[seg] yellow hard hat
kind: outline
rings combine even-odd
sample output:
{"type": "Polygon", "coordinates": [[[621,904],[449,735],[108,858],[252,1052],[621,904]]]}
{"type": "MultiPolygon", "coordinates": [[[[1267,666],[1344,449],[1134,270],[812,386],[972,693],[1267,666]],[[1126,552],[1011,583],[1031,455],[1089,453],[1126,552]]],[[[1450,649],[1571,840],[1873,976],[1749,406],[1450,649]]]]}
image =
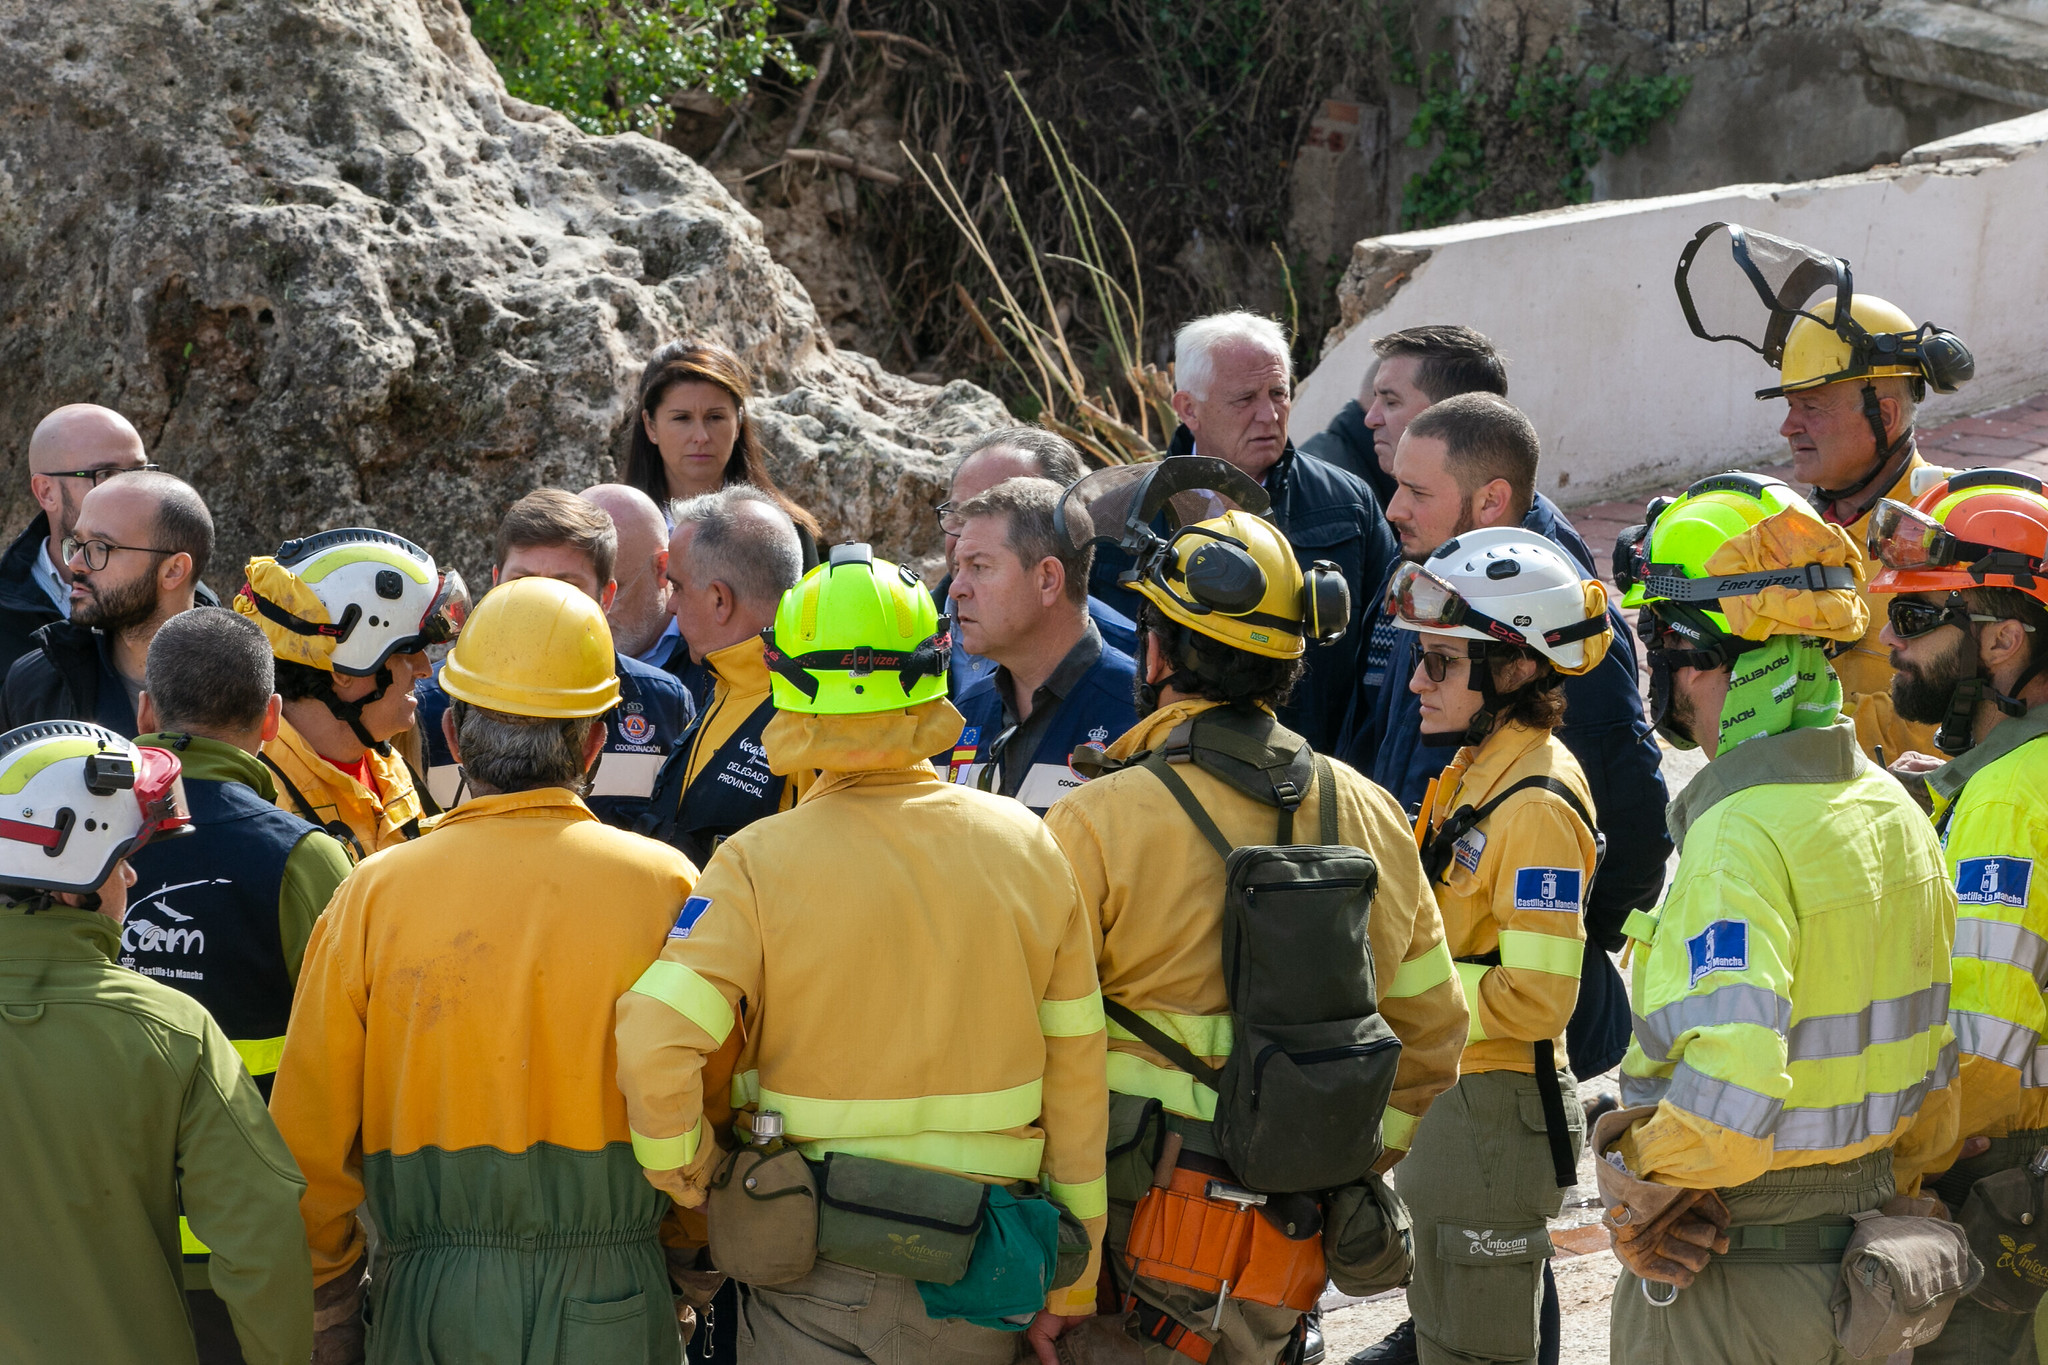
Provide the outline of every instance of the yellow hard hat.
{"type": "MultiPolygon", "coordinates": [[[[1832,327],[1837,305],[1833,298],[1816,302],[1810,310],[1813,316],[1800,316],[1793,321],[1787,334],[1781,366],[1782,381],[1777,387],[1759,392],[1759,398],[1771,398],[1832,383],[1886,376],[1925,378],[1920,364],[1901,356],[1888,360],[1882,355],[1871,356],[1872,364],[1859,368],[1856,348],[1832,327]]],[[[1858,293],[1851,298],[1851,319],[1873,338],[1914,336],[1919,330],[1907,314],[1886,300],[1858,293]]]]}
{"type": "Polygon", "coordinates": [[[487,594],[466,623],[440,674],[441,687],[454,699],[499,713],[564,720],[602,715],[620,702],[613,639],[600,606],[586,594],[557,580],[530,576],[499,585],[487,594]]]}
{"type": "Polygon", "coordinates": [[[1248,511],[1234,510],[1181,528],[1151,571],[1141,573],[1130,586],[1166,617],[1190,629],[1251,653],[1276,658],[1301,658],[1309,640],[1331,640],[1342,634],[1349,621],[1349,588],[1336,565],[1317,560],[1305,576],[1288,542],[1272,524],[1248,511]]]}

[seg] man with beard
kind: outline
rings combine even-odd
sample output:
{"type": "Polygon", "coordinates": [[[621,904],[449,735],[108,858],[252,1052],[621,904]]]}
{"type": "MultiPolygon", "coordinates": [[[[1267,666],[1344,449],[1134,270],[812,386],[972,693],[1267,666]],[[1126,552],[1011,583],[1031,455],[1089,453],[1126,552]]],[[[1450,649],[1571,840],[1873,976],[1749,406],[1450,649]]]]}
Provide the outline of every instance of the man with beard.
{"type": "Polygon", "coordinates": [[[1831,1308],[1853,1219],[1893,1199],[1896,1170],[1913,1171],[1956,1141],[1956,1043],[1947,1012],[1956,911],[1934,831],[1896,784],[1863,759],[1824,645],[1863,637],[1867,623],[1850,538],[1780,481],[1731,472],[1700,481],[1623,537],[1614,566],[1626,607],[1640,607],[1652,674],[1652,718],[1673,745],[1705,748],[1711,759],[1670,807],[1681,860],[1658,916],[1632,916],[1634,1040],[1623,1063],[1623,1111],[1603,1118],[1592,1139],[1608,1225],[1625,1268],[1612,1300],[1611,1356],[1640,1365],[1846,1363],[1831,1308]]]}
{"type": "Polygon", "coordinates": [[[115,474],[149,468],[142,441],[131,424],[117,412],[92,404],[70,404],[51,411],[36,427],[28,443],[29,492],[41,510],[0,557],[0,671],[34,647],[32,633],[42,625],[69,618],[71,575],[64,565],[63,542],[73,531],[84,496],[115,474]]]}
{"type": "Polygon", "coordinates": [[[131,738],[137,733],[136,704],[142,690],[148,647],[158,628],[172,616],[192,608],[214,545],[214,524],[205,503],[187,483],[165,472],[137,471],[97,486],[83,499],[74,531],[63,547],[70,578],[71,619],[52,622],[35,631],[36,648],[15,661],[0,689],[0,730],[49,719],[89,721],[131,738]]]}
{"type": "MultiPolygon", "coordinates": [[[[2031,475],[1985,469],[1955,476],[1927,492],[1914,507],[1881,500],[1871,517],[1870,553],[1884,565],[1867,591],[1888,601],[1888,621],[1879,636],[1889,651],[1892,708],[1903,721],[1931,726],[1947,760],[1916,752],[1901,755],[1892,772],[1931,800],[1958,906],[1949,1018],[1960,1048],[1961,1147],[1935,1156],[1931,1184],[1953,1210],[1960,1210],[1976,1181],[2030,1162],[2048,1143],[2048,1076],[2035,1060],[2048,1015],[2038,976],[2048,935],[2048,895],[2032,897],[2032,877],[2048,863],[2048,747],[2033,742],[2048,734],[2048,585],[2039,577],[2048,548],[2048,498],[2031,475]]],[[[2034,1361],[2033,1315],[1996,1312],[1968,1297],[1958,1304],[1938,1340],[1915,1351],[1915,1360],[1939,1365],[2034,1361]]]]}

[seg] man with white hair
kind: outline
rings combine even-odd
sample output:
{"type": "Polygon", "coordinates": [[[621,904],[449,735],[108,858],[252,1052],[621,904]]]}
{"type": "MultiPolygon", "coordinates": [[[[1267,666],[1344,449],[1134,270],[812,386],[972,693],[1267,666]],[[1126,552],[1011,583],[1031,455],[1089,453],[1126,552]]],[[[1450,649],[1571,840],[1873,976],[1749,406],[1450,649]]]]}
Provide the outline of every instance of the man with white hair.
{"type": "Polygon", "coordinates": [[[606,616],[618,652],[656,668],[667,669],[680,636],[670,607],[667,574],[669,529],[660,509],[644,491],[626,484],[604,483],[585,488],[578,496],[610,515],[618,534],[618,552],[614,571],[618,588],[606,616]]]}
{"type": "Polygon", "coordinates": [[[125,471],[150,468],[140,436],[123,415],[98,405],[82,403],[61,406],[44,417],[31,435],[28,450],[31,494],[41,511],[0,557],[0,674],[35,645],[31,635],[43,625],[69,618],[71,577],[62,545],[74,529],[85,494],[108,478],[125,471]]]}
{"type": "MultiPolygon", "coordinates": [[[[1400,551],[1375,494],[1358,476],[1296,451],[1287,434],[1294,374],[1285,333],[1271,319],[1240,311],[1204,317],[1182,326],[1175,338],[1176,391],[1171,402],[1180,421],[1167,456],[1198,454],[1221,458],[1263,484],[1273,504],[1268,518],[1288,540],[1304,570],[1317,560],[1339,567],[1351,593],[1351,623],[1342,638],[1309,647],[1304,675],[1279,713],[1282,723],[1322,751],[1334,746],[1356,681],[1361,656],[1360,621],[1367,596],[1381,584],[1400,551]]],[[[1130,560],[1118,550],[1099,549],[1090,590],[1127,615],[1136,616],[1136,597],[1115,582],[1130,560]]]]}

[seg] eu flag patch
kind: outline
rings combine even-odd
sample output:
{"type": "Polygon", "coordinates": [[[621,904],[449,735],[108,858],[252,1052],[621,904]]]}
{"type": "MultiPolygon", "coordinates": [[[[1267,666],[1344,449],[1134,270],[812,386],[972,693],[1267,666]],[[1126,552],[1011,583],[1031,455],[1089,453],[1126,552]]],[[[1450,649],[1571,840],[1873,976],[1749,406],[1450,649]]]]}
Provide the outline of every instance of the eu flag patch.
{"type": "Polygon", "coordinates": [[[1748,926],[1745,920],[1718,920],[1709,924],[1697,935],[1687,940],[1690,968],[1689,987],[1696,984],[1707,974],[1718,971],[1746,971],[1748,966],[1747,938],[1748,926]]]}
{"type": "Polygon", "coordinates": [[[2020,908],[2027,906],[2034,860],[2026,858],[1992,856],[1960,860],[1957,866],[1956,889],[1958,902],[1967,905],[1993,905],[2020,908]]]}
{"type": "Polygon", "coordinates": [[[685,901],[667,937],[672,940],[688,938],[697,922],[711,906],[712,902],[708,897],[692,896],[685,901]]]}
{"type": "Polygon", "coordinates": [[[1527,867],[1516,870],[1514,908],[1518,910],[1556,911],[1578,913],[1581,909],[1581,890],[1583,875],[1580,869],[1547,867],[1527,867]]]}

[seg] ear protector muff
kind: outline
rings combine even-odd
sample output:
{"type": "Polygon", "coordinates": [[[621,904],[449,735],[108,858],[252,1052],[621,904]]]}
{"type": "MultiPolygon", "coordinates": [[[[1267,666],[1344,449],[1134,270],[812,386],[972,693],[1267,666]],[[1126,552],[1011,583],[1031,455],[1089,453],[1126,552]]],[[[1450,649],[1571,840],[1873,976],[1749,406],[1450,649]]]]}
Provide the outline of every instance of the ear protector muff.
{"type": "Polygon", "coordinates": [[[1312,562],[1304,577],[1301,602],[1302,634],[1311,641],[1326,642],[1339,638],[1348,629],[1350,614],[1350,596],[1348,584],[1338,566],[1326,559],[1312,562]]]}
{"type": "Polygon", "coordinates": [[[1240,541],[1218,537],[1192,551],[1185,567],[1184,582],[1197,610],[1221,612],[1228,615],[1240,615],[1257,607],[1267,593],[1266,575],[1240,541]]]}

